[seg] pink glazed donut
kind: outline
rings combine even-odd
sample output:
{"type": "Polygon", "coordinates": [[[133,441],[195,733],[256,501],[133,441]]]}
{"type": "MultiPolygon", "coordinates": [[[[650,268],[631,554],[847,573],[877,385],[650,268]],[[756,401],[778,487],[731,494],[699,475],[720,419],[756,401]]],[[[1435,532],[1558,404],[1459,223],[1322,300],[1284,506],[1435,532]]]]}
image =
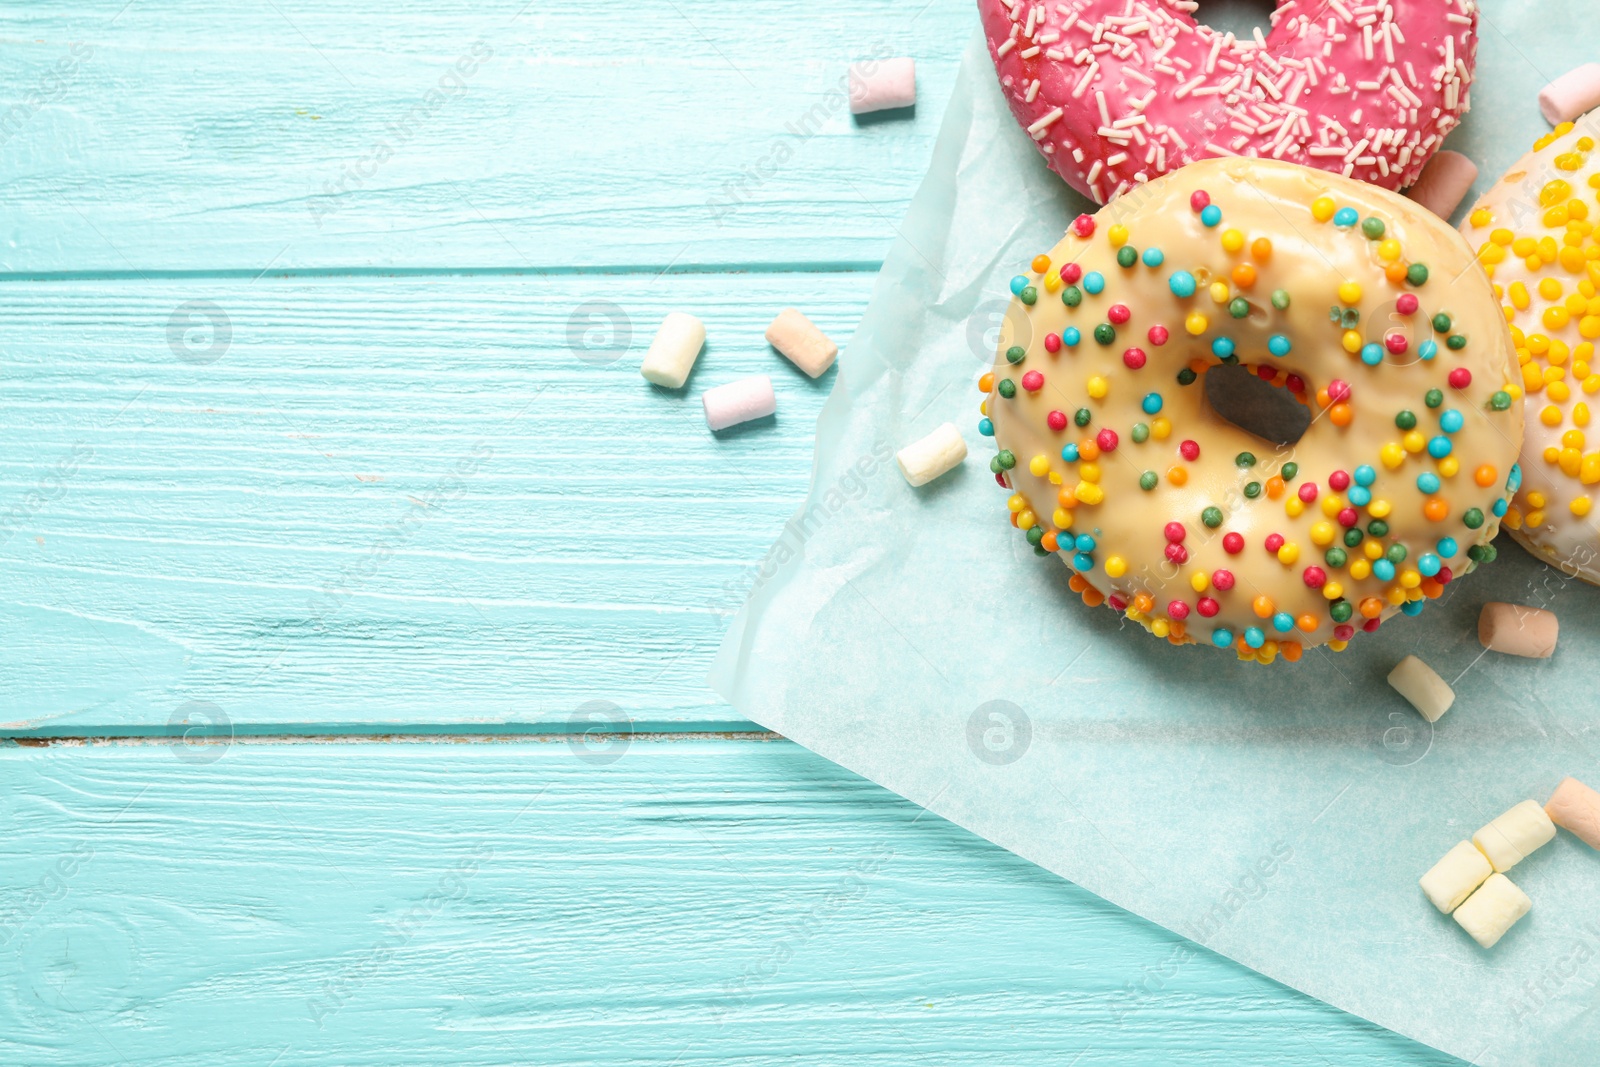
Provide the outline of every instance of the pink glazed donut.
{"type": "Polygon", "coordinates": [[[978,0],[987,41],[1011,109],[1059,175],[1098,204],[1197,159],[1224,156],[1268,157],[1325,169],[1390,189],[1409,187],[1467,108],[1478,36],[1476,0],[1279,0],[1269,34],[1242,41],[1195,22],[1195,0],[978,0]]]}

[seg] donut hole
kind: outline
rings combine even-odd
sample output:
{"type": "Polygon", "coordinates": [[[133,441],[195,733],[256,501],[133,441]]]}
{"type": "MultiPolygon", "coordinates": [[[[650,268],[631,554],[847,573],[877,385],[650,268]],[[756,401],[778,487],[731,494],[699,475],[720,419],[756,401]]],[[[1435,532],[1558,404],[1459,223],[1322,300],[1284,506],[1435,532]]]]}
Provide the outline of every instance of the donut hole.
{"type": "Polygon", "coordinates": [[[1312,422],[1311,411],[1287,389],[1274,386],[1243,365],[1221,365],[1209,368],[1204,376],[1205,396],[1214,413],[1222,420],[1273,445],[1293,445],[1303,437],[1312,422]]]}
{"type": "Polygon", "coordinates": [[[1205,25],[1220,33],[1232,32],[1237,39],[1250,40],[1255,29],[1259,27],[1265,36],[1271,29],[1271,16],[1276,6],[1273,0],[1200,0],[1198,9],[1193,13],[1198,23],[1205,25]]]}

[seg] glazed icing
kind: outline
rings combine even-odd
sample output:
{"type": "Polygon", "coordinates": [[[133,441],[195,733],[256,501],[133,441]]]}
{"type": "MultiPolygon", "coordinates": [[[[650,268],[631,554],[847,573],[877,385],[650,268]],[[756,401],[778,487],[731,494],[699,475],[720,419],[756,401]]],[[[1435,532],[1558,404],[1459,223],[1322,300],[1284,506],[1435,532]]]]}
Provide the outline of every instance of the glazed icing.
{"type": "Polygon", "coordinates": [[[1510,327],[1525,397],[1527,425],[1522,464],[1525,479],[1504,520],[1513,537],[1545,561],[1590,582],[1600,584],[1600,514],[1592,510],[1600,489],[1600,428],[1591,428],[1591,407],[1600,414],[1600,362],[1594,358],[1596,340],[1600,338],[1600,247],[1594,225],[1600,218],[1600,112],[1591,112],[1576,123],[1564,123],[1543,138],[1480,199],[1461,229],[1474,244],[1510,327]]]}
{"type": "Polygon", "coordinates": [[[1449,581],[1495,555],[1491,542],[1516,481],[1523,412],[1508,393],[1515,365],[1507,329],[1469,248],[1447,222],[1398,195],[1334,175],[1272,160],[1218,159],[1196,163],[1074,222],[1061,242],[1016,277],[993,371],[985,375],[982,432],[996,438],[995,477],[1007,489],[1010,520],[1042,554],[1057,553],[1076,572],[1070,582],[1091,605],[1105,603],[1174,643],[1204,641],[1264,662],[1323,643],[1340,650],[1357,629],[1373,630],[1398,611],[1414,614],[1449,581]],[[1277,446],[1219,417],[1206,397],[1206,375],[1224,365],[1243,365],[1314,415],[1298,443],[1277,446]]]}
{"type": "Polygon", "coordinates": [[[978,0],[988,46],[1012,111],[1059,175],[1098,203],[1197,159],[1234,155],[1267,157],[1318,167],[1394,190],[1409,186],[1468,107],[1478,35],[1475,0],[1281,0],[1273,14],[1271,32],[1243,41],[1195,22],[1193,0],[1073,0],[1069,3],[978,0]]]}

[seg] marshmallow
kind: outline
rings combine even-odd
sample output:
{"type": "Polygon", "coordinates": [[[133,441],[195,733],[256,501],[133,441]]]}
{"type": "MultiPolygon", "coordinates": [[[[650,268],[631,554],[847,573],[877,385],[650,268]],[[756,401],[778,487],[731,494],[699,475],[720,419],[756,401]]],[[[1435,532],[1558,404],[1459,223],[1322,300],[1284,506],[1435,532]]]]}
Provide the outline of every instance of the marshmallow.
{"type": "Polygon", "coordinates": [[[670,389],[677,389],[683,386],[705,341],[705,327],[697,317],[681,312],[671,312],[666,316],[654,337],[641,366],[641,376],[654,384],[670,389]]]}
{"type": "Polygon", "coordinates": [[[765,375],[756,375],[709,389],[702,396],[706,420],[709,428],[715,432],[742,423],[774,414],[776,409],[775,396],[770,378],[765,375]]]}
{"type": "Polygon", "coordinates": [[[1502,874],[1496,873],[1452,913],[1455,921],[1485,949],[1493,947],[1509,928],[1531,909],[1531,902],[1524,892],[1502,874]]]}
{"type": "Polygon", "coordinates": [[[1496,818],[1473,835],[1472,842],[1486,856],[1496,872],[1508,871],[1528,855],[1552,839],[1556,833],[1555,827],[1544,808],[1534,801],[1526,799],[1496,818]]]}
{"type": "Polygon", "coordinates": [[[1590,63],[1578,67],[1555,79],[1540,92],[1538,99],[1540,110],[1546,120],[1553,124],[1572,120],[1600,105],[1600,64],[1590,63]]]}
{"type": "Polygon", "coordinates": [[[851,64],[849,70],[849,92],[851,113],[858,114],[914,106],[916,98],[915,77],[915,60],[910,58],[892,58],[883,60],[872,60],[851,64]]]}
{"type": "Polygon", "coordinates": [[[914,487],[924,485],[958,466],[967,456],[967,445],[956,425],[946,422],[924,437],[898,451],[896,456],[899,467],[909,484],[914,487]]]}
{"type": "Polygon", "coordinates": [[[1574,778],[1568,777],[1561,782],[1546,804],[1544,809],[1554,824],[1565,828],[1593,848],[1600,849],[1600,793],[1574,778]]]}
{"type": "Polygon", "coordinates": [[[1429,723],[1437,721],[1452,705],[1454,698],[1453,690],[1426,664],[1415,655],[1405,657],[1389,674],[1387,680],[1390,685],[1411,703],[1429,723]]]}
{"type": "Polygon", "coordinates": [[[797,309],[786,307],[766,329],[765,338],[771,345],[812,378],[820,377],[833,363],[838,351],[837,346],[797,309]]]}
{"type": "Polygon", "coordinates": [[[1526,606],[1495,602],[1484,603],[1478,622],[1478,638],[1484,648],[1501,653],[1531,658],[1549,658],[1555,649],[1558,635],[1558,619],[1552,612],[1526,606]]]}
{"type": "Polygon", "coordinates": [[[1426,165],[1416,183],[1404,194],[1422,207],[1447,220],[1470,188],[1478,173],[1478,169],[1471,159],[1455,151],[1443,150],[1436,153],[1426,165]]]}
{"type": "Polygon", "coordinates": [[[1473,893],[1493,872],[1491,865],[1482,853],[1468,841],[1462,841],[1455,846],[1419,880],[1419,885],[1436,908],[1442,913],[1449,914],[1473,893]]]}

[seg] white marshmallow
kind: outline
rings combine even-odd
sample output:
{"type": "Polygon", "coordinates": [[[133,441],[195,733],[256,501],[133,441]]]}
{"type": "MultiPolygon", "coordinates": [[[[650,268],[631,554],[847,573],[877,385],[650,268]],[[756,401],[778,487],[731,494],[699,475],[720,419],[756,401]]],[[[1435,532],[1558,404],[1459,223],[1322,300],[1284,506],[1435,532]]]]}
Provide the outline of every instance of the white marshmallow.
{"type": "Polygon", "coordinates": [[[701,396],[708,426],[714,432],[742,423],[774,414],[776,409],[775,396],[770,378],[765,375],[756,375],[709,389],[701,396]]]}
{"type": "Polygon", "coordinates": [[[1488,601],[1481,610],[1478,625],[1478,637],[1484,648],[1497,652],[1531,658],[1549,658],[1555,649],[1558,635],[1558,617],[1548,611],[1527,606],[1488,601]]]}
{"type": "Polygon", "coordinates": [[[1482,853],[1468,841],[1462,841],[1455,846],[1419,880],[1419,885],[1436,908],[1442,913],[1449,914],[1473,893],[1493,872],[1491,865],[1482,853]]]}
{"type": "Polygon", "coordinates": [[[1574,778],[1568,777],[1562,781],[1545,805],[1546,812],[1554,823],[1568,830],[1591,847],[1600,850],[1600,793],[1574,778]]]}
{"type": "Polygon", "coordinates": [[[897,451],[897,462],[908,483],[914,487],[924,485],[953,469],[965,459],[968,450],[964,439],[955,424],[946,422],[921,439],[897,451]]]}
{"type": "Polygon", "coordinates": [[[1421,715],[1430,723],[1438,720],[1452,705],[1454,698],[1453,690],[1425,663],[1413,654],[1404,658],[1390,673],[1387,678],[1388,683],[1412,704],[1421,715]]]}
{"type": "Polygon", "coordinates": [[[1556,829],[1545,809],[1533,800],[1524,800],[1496,818],[1473,835],[1472,842],[1486,856],[1496,872],[1508,871],[1528,855],[1555,837],[1556,829]]]}
{"type": "Polygon", "coordinates": [[[851,64],[849,70],[849,86],[850,106],[853,114],[861,114],[882,110],[904,108],[914,105],[916,99],[915,76],[915,61],[910,58],[891,58],[883,60],[871,60],[851,64]]]}
{"type": "Polygon", "coordinates": [[[791,307],[783,310],[767,328],[765,338],[771,345],[812,378],[817,378],[833,364],[838,352],[837,346],[797,309],[791,307]]]}
{"type": "Polygon", "coordinates": [[[1524,892],[1502,874],[1496,873],[1452,913],[1455,921],[1485,949],[1493,947],[1509,928],[1531,909],[1531,902],[1524,892]]]}
{"type": "Polygon", "coordinates": [[[641,375],[655,385],[677,390],[683,386],[704,344],[706,331],[700,319],[686,313],[674,311],[668,314],[657,331],[641,365],[641,375]]]}
{"type": "Polygon", "coordinates": [[[1556,124],[1574,119],[1600,105],[1600,63],[1586,63],[1553,80],[1540,93],[1538,99],[1541,112],[1547,121],[1556,124]]]}
{"type": "Polygon", "coordinates": [[[1449,150],[1440,150],[1425,166],[1417,182],[1407,190],[1405,196],[1442,218],[1448,219],[1470,188],[1478,173],[1477,165],[1466,156],[1449,150]]]}

